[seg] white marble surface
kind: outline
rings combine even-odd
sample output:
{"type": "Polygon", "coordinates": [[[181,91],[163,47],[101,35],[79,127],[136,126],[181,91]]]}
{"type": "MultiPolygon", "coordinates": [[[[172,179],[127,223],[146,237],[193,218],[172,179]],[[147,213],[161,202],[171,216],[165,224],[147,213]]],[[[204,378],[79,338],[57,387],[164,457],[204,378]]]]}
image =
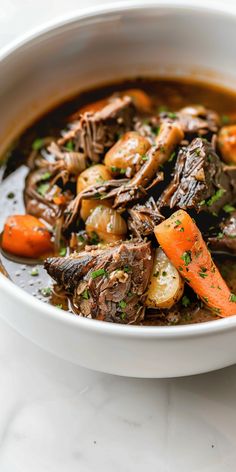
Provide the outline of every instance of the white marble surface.
{"type": "MultiPolygon", "coordinates": [[[[150,472],[234,472],[236,462],[236,366],[215,373],[175,380],[148,380],[128,379],[100,374],[80,368],[49,355],[20,336],[0,319],[0,472],[142,472],[146,469],[150,472]]],[[[0,0],[0,47],[32,27],[53,16],[98,1],[61,0],[41,1],[25,0],[0,0]]]]}

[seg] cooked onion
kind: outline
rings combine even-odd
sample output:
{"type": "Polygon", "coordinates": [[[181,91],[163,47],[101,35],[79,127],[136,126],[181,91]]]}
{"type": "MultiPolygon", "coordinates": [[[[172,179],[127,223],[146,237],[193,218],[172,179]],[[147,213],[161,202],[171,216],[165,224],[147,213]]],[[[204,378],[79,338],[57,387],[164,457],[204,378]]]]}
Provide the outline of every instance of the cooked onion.
{"type": "Polygon", "coordinates": [[[161,248],[158,248],[155,253],[153,269],[152,274],[150,279],[150,283],[147,295],[146,302],[146,306],[152,308],[171,308],[181,297],[183,293],[184,285],[184,281],[180,276],[178,272],[172,264],[161,248]]]}
{"type": "MultiPolygon", "coordinates": [[[[109,169],[105,165],[99,164],[90,167],[83,171],[78,178],[77,183],[77,193],[80,193],[88,187],[104,181],[112,179],[109,169]]],[[[95,200],[91,199],[92,200],[83,200],[81,206],[80,215],[83,220],[86,221],[90,214],[96,207],[99,203],[95,200]]],[[[106,206],[110,206],[109,202],[104,205],[106,206]]]]}
{"type": "Polygon", "coordinates": [[[100,205],[95,208],[86,221],[86,230],[88,234],[94,233],[95,232],[102,241],[109,242],[117,241],[125,238],[127,231],[127,226],[125,221],[121,215],[117,211],[107,207],[103,205],[100,205]]]}

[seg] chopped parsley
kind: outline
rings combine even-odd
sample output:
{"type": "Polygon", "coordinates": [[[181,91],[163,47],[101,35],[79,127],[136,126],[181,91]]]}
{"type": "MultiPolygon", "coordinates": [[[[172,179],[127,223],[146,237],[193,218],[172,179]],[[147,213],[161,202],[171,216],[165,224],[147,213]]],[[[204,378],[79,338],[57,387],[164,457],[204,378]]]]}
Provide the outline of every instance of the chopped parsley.
{"type": "Polygon", "coordinates": [[[66,143],[65,147],[67,150],[72,151],[74,150],[74,144],[72,140],[70,140],[66,143]]]}
{"type": "Polygon", "coordinates": [[[119,307],[122,309],[126,308],[127,304],[124,300],[121,300],[119,303],[119,307]]]}
{"type": "Polygon", "coordinates": [[[59,253],[60,256],[63,257],[65,256],[67,251],[66,247],[61,247],[59,253]]]}
{"type": "Polygon", "coordinates": [[[162,105],[158,107],[158,111],[159,113],[166,112],[168,111],[168,107],[164,105],[162,105]]]}
{"type": "Polygon", "coordinates": [[[53,290],[49,287],[45,287],[40,289],[41,294],[45,297],[49,297],[51,295],[52,291],[53,290]]]}
{"type": "Polygon", "coordinates": [[[211,206],[220,199],[225,192],[225,189],[221,188],[222,189],[218,189],[215,193],[207,202],[207,206],[211,206]]]}
{"type": "Polygon", "coordinates": [[[183,296],[182,300],[182,304],[185,308],[186,307],[190,305],[190,299],[185,295],[186,296],[183,296]]]}
{"type": "Polygon", "coordinates": [[[235,211],[235,207],[231,205],[227,204],[223,207],[223,209],[226,213],[230,213],[234,211],[235,211]]]}
{"type": "Polygon", "coordinates": [[[146,161],[150,158],[146,155],[143,155],[141,159],[142,161],[146,161]]]}
{"type": "Polygon", "coordinates": [[[167,272],[166,271],[162,271],[162,276],[166,276],[167,274],[167,272]]]}
{"type": "Polygon", "coordinates": [[[87,289],[85,289],[82,293],[81,295],[83,299],[88,300],[90,297],[89,290],[87,289]]]}
{"type": "Polygon", "coordinates": [[[13,199],[15,196],[16,195],[12,192],[10,192],[7,194],[7,198],[9,199],[13,199]]]}
{"type": "Polygon", "coordinates": [[[123,270],[124,270],[125,273],[127,273],[131,272],[131,270],[130,266],[125,266],[123,270]]]}
{"type": "Polygon", "coordinates": [[[186,267],[187,266],[190,264],[192,260],[191,255],[191,251],[186,251],[186,253],[185,251],[181,257],[181,258],[184,262],[186,267]]]}
{"type": "Polygon", "coordinates": [[[235,304],[236,302],[236,295],[232,293],[230,296],[230,301],[234,302],[235,304]]]}
{"type": "Polygon", "coordinates": [[[99,238],[96,232],[93,231],[91,234],[91,236],[90,241],[92,245],[97,245],[99,242],[99,238]]]}
{"type": "Polygon", "coordinates": [[[120,174],[125,174],[126,173],[126,169],[122,168],[120,169],[118,170],[120,170],[120,174]]]}
{"type": "Polygon", "coordinates": [[[173,119],[177,118],[177,114],[174,112],[168,112],[167,116],[171,119],[173,119]]]}
{"type": "Polygon", "coordinates": [[[39,271],[36,267],[32,269],[30,273],[31,276],[38,276],[39,275],[39,271]]]}
{"type": "Polygon", "coordinates": [[[36,151],[40,150],[43,147],[44,141],[42,138],[37,138],[32,144],[32,149],[36,151]]]}
{"type": "Polygon", "coordinates": [[[42,183],[37,186],[37,191],[41,196],[45,196],[45,195],[47,192],[50,186],[49,183],[42,183]]]}
{"type": "Polygon", "coordinates": [[[159,271],[157,271],[154,273],[153,274],[154,277],[158,277],[159,275],[159,271]]]}
{"type": "Polygon", "coordinates": [[[124,320],[126,318],[126,314],[127,313],[123,312],[121,314],[121,319],[124,320]]]}
{"type": "Polygon", "coordinates": [[[224,125],[228,124],[230,121],[230,119],[228,115],[222,115],[221,118],[221,123],[224,125]]]}
{"type": "Polygon", "coordinates": [[[175,227],[178,227],[181,223],[181,221],[179,220],[175,220],[175,227]]]}
{"type": "Polygon", "coordinates": [[[176,155],[176,152],[174,151],[173,150],[172,155],[171,153],[169,160],[168,158],[168,162],[172,162],[176,155]]]}
{"type": "Polygon", "coordinates": [[[94,279],[98,277],[103,276],[103,275],[107,277],[107,273],[105,269],[99,269],[97,270],[92,272],[91,275],[92,279],[94,279]]]}
{"type": "Polygon", "coordinates": [[[200,270],[199,275],[201,278],[205,278],[209,275],[205,272],[207,272],[207,269],[205,268],[201,268],[201,272],[200,270]]]}
{"type": "Polygon", "coordinates": [[[207,296],[206,298],[204,295],[203,299],[207,304],[209,300],[207,296]]]}
{"type": "Polygon", "coordinates": [[[63,305],[61,304],[57,304],[56,306],[57,308],[62,309],[63,307],[63,305]]]}
{"type": "Polygon", "coordinates": [[[42,174],[41,179],[43,181],[47,180],[51,177],[51,173],[49,172],[44,172],[46,173],[42,174]]]}
{"type": "Polygon", "coordinates": [[[222,239],[224,235],[222,234],[224,233],[220,232],[217,234],[217,238],[220,239],[222,239]]]}

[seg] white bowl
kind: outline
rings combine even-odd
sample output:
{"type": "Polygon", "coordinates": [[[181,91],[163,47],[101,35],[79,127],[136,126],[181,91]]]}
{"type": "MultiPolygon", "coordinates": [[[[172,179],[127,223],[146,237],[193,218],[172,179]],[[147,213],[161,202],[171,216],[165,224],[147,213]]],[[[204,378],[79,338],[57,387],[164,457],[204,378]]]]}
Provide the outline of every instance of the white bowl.
{"type": "MultiPolygon", "coordinates": [[[[216,6],[207,6],[197,0],[190,5],[187,0],[174,2],[142,3],[132,2],[93,9],[45,26],[11,45],[0,53],[0,102],[1,116],[0,147],[2,152],[14,136],[41,113],[64,98],[89,86],[115,79],[140,75],[164,75],[189,76],[227,85],[236,89],[235,45],[236,37],[236,11],[234,7],[216,6]]],[[[201,373],[236,363],[236,315],[230,318],[194,325],[170,327],[143,327],[119,325],[85,319],[68,314],[54,307],[46,305],[30,296],[0,274],[0,313],[14,328],[42,347],[64,358],[89,368],[120,375],[140,377],[171,377],[201,373]]]]}

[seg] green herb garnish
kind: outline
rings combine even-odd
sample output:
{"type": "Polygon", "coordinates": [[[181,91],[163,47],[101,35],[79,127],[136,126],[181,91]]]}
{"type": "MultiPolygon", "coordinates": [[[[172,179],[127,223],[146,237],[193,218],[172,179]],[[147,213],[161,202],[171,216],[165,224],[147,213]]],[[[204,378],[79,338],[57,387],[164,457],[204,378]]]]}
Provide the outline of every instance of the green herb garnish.
{"type": "Polygon", "coordinates": [[[225,189],[221,188],[222,189],[218,189],[212,197],[207,201],[207,205],[210,206],[212,205],[220,199],[225,192],[225,189]]]}
{"type": "Polygon", "coordinates": [[[185,252],[184,252],[182,256],[181,255],[181,259],[184,261],[185,265],[186,266],[187,266],[191,263],[192,259],[191,255],[191,251],[187,251],[185,252]]]}
{"type": "Polygon", "coordinates": [[[235,304],[236,302],[236,295],[235,294],[231,294],[230,297],[230,301],[234,302],[235,304]]]}
{"type": "Polygon", "coordinates": [[[74,150],[74,144],[72,140],[70,140],[66,143],[65,147],[67,150],[72,151],[74,150]]]}
{"type": "Polygon", "coordinates": [[[91,234],[90,241],[92,245],[96,245],[98,244],[100,240],[99,237],[96,232],[93,231],[91,234]]]}
{"type": "Polygon", "coordinates": [[[63,305],[61,304],[57,304],[56,306],[57,308],[62,309],[63,307],[63,305]]]}
{"type": "Polygon", "coordinates": [[[45,196],[45,195],[47,192],[50,186],[49,183],[42,183],[37,186],[37,191],[41,196],[45,196]]]}
{"type": "Polygon", "coordinates": [[[235,211],[235,207],[231,205],[227,204],[223,207],[223,209],[226,213],[230,213],[234,211],[235,211]]]}
{"type": "Polygon", "coordinates": [[[13,199],[15,196],[16,195],[12,192],[10,192],[7,194],[7,198],[9,199],[13,199]]]}
{"type": "Polygon", "coordinates": [[[175,227],[178,227],[181,223],[181,221],[179,220],[175,220],[175,227]]]}
{"type": "Polygon", "coordinates": [[[167,116],[171,119],[173,119],[177,118],[177,114],[174,112],[168,112],[167,116]]]}
{"type": "Polygon", "coordinates": [[[66,255],[67,251],[66,247],[61,247],[59,253],[60,256],[63,257],[66,255]]]}
{"type": "Polygon", "coordinates": [[[168,111],[168,107],[164,105],[162,105],[158,107],[158,111],[159,113],[166,112],[168,111]]]}
{"type": "Polygon", "coordinates": [[[150,158],[149,157],[145,155],[144,156],[143,155],[141,159],[142,161],[146,161],[150,158]]]}
{"type": "Polygon", "coordinates": [[[130,266],[125,266],[123,270],[125,270],[123,271],[127,273],[131,272],[131,270],[130,266]]]}
{"type": "Polygon", "coordinates": [[[190,305],[190,299],[185,295],[184,297],[183,295],[182,301],[181,301],[183,306],[186,307],[190,305]]]}
{"type": "Polygon", "coordinates": [[[88,300],[90,298],[89,291],[88,289],[85,289],[82,293],[81,295],[83,299],[88,300]]]}
{"type": "Polygon", "coordinates": [[[36,267],[32,269],[30,273],[31,276],[38,276],[39,275],[39,271],[36,267]]]}
{"type": "Polygon", "coordinates": [[[104,276],[103,275],[107,277],[108,274],[107,273],[105,269],[99,269],[97,270],[92,272],[91,275],[92,279],[94,279],[100,276],[104,276]]]}
{"type": "Polygon", "coordinates": [[[45,297],[49,297],[51,295],[52,291],[53,290],[49,287],[45,287],[40,289],[41,294],[45,297]]]}
{"type": "Polygon", "coordinates": [[[122,300],[118,303],[120,308],[122,309],[126,308],[127,304],[124,300],[122,300]]]}
{"type": "Polygon", "coordinates": [[[42,175],[40,179],[44,181],[44,180],[48,180],[51,176],[51,173],[50,172],[46,172],[43,174],[42,175]]]}
{"type": "Polygon", "coordinates": [[[169,159],[168,158],[168,162],[172,162],[175,157],[176,153],[177,152],[173,151],[169,159]]]}
{"type": "Polygon", "coordinates": [[[37,138],[32,144],[32,149],[36,151],[40,150],[43,147],[44,141],[42,138],[37,138]]]}
{"type": "Polygon", "coordinates": [[[224,125],[228,124],[230,121],[230,119],[228,115],[222,115],[221,118],[221,123],[224,125]]]}

